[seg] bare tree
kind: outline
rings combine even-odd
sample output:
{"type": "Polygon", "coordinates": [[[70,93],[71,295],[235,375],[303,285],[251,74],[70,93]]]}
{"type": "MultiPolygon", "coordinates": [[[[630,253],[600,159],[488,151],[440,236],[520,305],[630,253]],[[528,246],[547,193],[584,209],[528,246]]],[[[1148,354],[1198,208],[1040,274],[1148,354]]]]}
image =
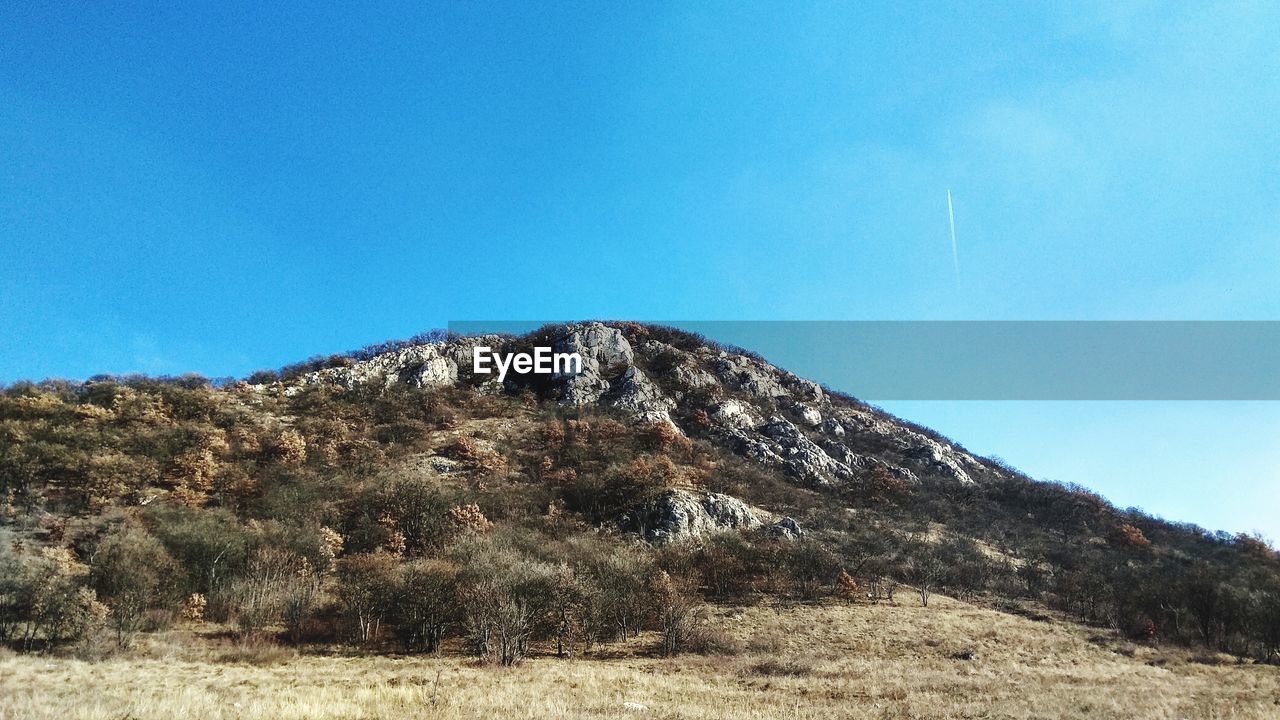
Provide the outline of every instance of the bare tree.
{"type": "Polygon", "coordinates": [[[436,652],[447,630],[459,617],[459,568],[450,562],[438,560],[417,560],[402,565],[399,571],[396,596],[392,614],[405,646],[411,650],[436,652]]]}
{"type": "Polygon", "coordinates": [[[938,555],[935,548],[925,542],[920,542],[908,551],[908,556],[904,566],[904,572],[908,583],[915,586],[922,605],[927,608],[930,597],[938,583],[945,574],[946,567],[938,555]]]}
{"type": "Polygon", "coordinates": [[[629,640],[649,606],[649,580],[652,570],[652,560],[646,555],[630,547],[616,550],[589,563],[587,569],[600,593],[598,598],[600,614],[608,618],[623,641],[629,640]]]}
{"type": "Polygon", "coordinates": [[[280,618],[285,608],[287,589],[294,575],[302,568],[302,558],[294,553],[281,548],[268,546],[255,549],[251,554],[244,573],[230,583],[228,593],[233,613],[242,638],[249,638],[280,618]]]}
{"type": "Polygon", "coordinates": [[[653,589],[653,598],[655,611],[661,632],[661,650],[663,655],[674,656],[680,653],[699,630],[702,619],[699,606],[690,590],[679,583],[663,570],[654,578],[653,589]]]}
{"type": "Polygon", "coordinates": [[[360,643],[369,643],[377,637],[383,617],[389,606],[395,586],[395,572],[398,561],[395,557],[384,552],[347,556],[338,563],[338,584],[337,591],[340,603],[353,630],[353,638],[360,643]]]}
{"type": "Polygon", "coordinates": [[[559,658],[573,655],[573,645],[579,641],[585,642],[587,635],[586,609],[588,601],[589,592],[573,568],[566,564],[562,564],[555,568],[551,580],[549,602],[550,619],[556,643],[556,653],[559,658]]]}
{"type": "Polygon", "coordinates": [[[473,651],[481,660],[495,660],[504,665],[515,665],[522,661],[528,652],[530,642],[535,632],[546,620],[552,597],[553,571],[550,566],[524,556],[512,549],[495,547],[487,542],[478,542],[467,546],[466,551],[471,557],[462,581],[462,592],[469,640],[473,651]]]}

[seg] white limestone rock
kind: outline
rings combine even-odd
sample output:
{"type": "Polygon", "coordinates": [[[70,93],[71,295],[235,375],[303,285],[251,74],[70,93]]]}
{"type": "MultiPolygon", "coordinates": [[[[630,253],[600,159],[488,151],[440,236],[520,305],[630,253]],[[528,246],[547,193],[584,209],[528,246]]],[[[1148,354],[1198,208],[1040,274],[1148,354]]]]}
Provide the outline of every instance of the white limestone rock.
{"type": "Polygon", "coordinates": [[[761,522],[749,505],[736,498],[718,493],[670,490],[648,505],[632,510],[623,517],[620,523],[624,531],[637,533],[650,543],[665,544],[702,537],[715,532],[734,529],[747,529],[760,526],[761,522]]]}
{"type": "Polygon", "coordinates": [[[795,418],[808,427],[818,427],[823,421],[821,413],[816,409],[802,403],[796,402],[790,408],[790,412],[795,418]]]}
{"type": "Polygon", "coordinates": [[[847,466],[831,457],[820,447],[807,438],[795,425],[780,417],[772,417],[761,429],[762,433],[777,443],[782,449],[781,453],[786,471],[803,482],[819,485],[829,485],[839,480],[847,480],[853,478],[853,472],[847,466]]]}
{"type": "Polygon", "coordinates": [[[670,411],[676,409],[676,402],[663,394],[662,390],[646,376],[644,372],[635,366],[630,366],[612,383],[605,399],[608,404],[623,410],[642,422],[671,422],[670,411]]]}
{"type": "Polygon", "coordinates": [[[715,406],[709,414],[711,419],[719,424],[729,428],[744,430],[752,429],[762,424],[762,419],[753,406],[738,399],[728,399],[715,406]]]}

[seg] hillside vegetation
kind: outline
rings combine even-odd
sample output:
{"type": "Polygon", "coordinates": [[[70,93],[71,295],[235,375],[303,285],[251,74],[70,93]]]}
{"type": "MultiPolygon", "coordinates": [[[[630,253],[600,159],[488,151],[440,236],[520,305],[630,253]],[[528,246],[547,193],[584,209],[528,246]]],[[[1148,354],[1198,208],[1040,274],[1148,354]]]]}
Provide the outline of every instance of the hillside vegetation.
{"type": "MultiPolygon", "coordinates": [[[[664,327],[597,323],[546,328],[525,338],[485,339],[511,349],[541,344],[583,352],[588,368],[576,377],[477,378],[462,361],[474,339],[436,335],[215,385],[201,378],[119,378],[15,384],[0,392],[0,639],[14,651],[107,660],[105,665],[61,665],[59,671],[103,692],[102,716],[124,707],[112,673],[154,672],[160,688],[183,685],[174,668],[149,660],[152,645],[205,644],[211,632],[238,648],[282,647],[301,677],[275,700],[255,700],[257,717],[301,712],[278,704],[328,697],[305,689],[354,662],[382,681],[350,701],[383,711],[440,687],[400,684],[402,662],[366,656],[435,652],[450,658],[448,702],[500,707],[500,695],[462,688],[456,677],[486,677],[467,662],[513,665],[537,659],[509,681],[530,691],[558,679],[584,683],[583,695],[549,693],[585,718],[608,714],[618,698],[601,696],[607,678],[628,678],[651,694],[690,692],[708,707],[671,716],[705,717],[762,684],[798,702],[891,701],[923,717],[930,698],[961,688],[957,716],[980,715],[976,699],[988,692],[1022,715],[1010,679],[1024,672],[1069,707],[1071,683],[1096,681],[1099,694],[1086,701],[1106,716],[1160,688],[1238,669],[1197,667],[1175,671],[1079,644],[1087,634],[1129,644],[1135,658],[1181,646],[1209,658],[1221,651],[1247,662],[1275,663],[1280,645],[1280,559],[1259,538],[1218,534],[1118,509],[1083,488],[1036,482],[995,461],[974,457],[945,438],[774,368],[753,355],[664,327]],[[688,659],[690,674],[668,675],[652,657],[747,652],[735,616],[777,627],[787,653],[760,650],[727,667],[688,659]],[[978,649],[976,665],[937,654],[986,630],[954,628],[977,614],[997,633],[1017,627],[1008,647],[978,649]],[[1062,670],[1076,652],[1102,664],[1092,681],[1062,670]],[[566,658],[632,657],[622,665],[555,665],[566,658]],[[840,627],[800,631],[817,616],[840,627]],[[1074,638],[1070,647],[1046,642],[1046,634],[1074,638]],[[774,670],[746,668],[747,662],[781,662],[774,670]],[[948,630],[933,638],[919,634],[936,623],[948,630]],[[672,683],[666,691],[651,683],[654,672],[672,683]],[[883,646],[896,636],[912,647],[883,646]]],[[[273,671],[212,666],[200,671],[269,685],[284,681],[273,671]]],[[[202,714],[223,695],[197,680],[181,696],[202,714]]],[[[17,699],[35,715],[66,708],[34,690],[17,699]]],[[[1210,698],[1183,689],[1163,708],[1186,709],[1210,698]]],[[[159,698],[131,714],[146,718],[167,712],[159,698]]],[[[37,665],[13,656],[4,662],[24,678],[37,665]]],[[[1275,675],[1248,675],[1239,681],[1273,688],[1275,675]]]]}

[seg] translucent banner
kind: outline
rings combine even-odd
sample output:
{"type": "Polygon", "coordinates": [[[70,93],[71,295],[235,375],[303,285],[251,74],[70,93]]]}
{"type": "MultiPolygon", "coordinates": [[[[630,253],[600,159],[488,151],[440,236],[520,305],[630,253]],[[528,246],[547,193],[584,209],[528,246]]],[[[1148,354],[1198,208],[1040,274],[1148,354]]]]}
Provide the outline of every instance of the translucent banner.
{"type": "MultiPolygon", "coordinates": [[[[912,400],[1280,400],[1280,322],[1266,321],[645,321],[699,334],[713,342],[747,349],[782,368],[869,401],[912,400]]],[[[498,321],[451,321],[449,330],[466,335],[486,333],[523,334],[542,326],[566,321],[498,321]]]]}

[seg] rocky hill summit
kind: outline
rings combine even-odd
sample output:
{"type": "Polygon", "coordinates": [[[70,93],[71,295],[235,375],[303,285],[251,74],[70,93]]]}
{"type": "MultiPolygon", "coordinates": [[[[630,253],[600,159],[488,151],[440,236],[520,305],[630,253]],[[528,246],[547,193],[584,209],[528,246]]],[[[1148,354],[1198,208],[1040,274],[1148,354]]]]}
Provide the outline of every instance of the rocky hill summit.
{"type": "MultiPolygon", "coordinates": [[[[637,324],[589,322],[550,326],[526,336],[456,336],[393,350],[362,360],[301,373],[285,389],[328,384],[349,388],[369,382],[431,389],[466,383],[489,393],[532,393],[546,403],[613,408],[638,424],[668,424],[681,434],[697,433],[762,466],[781,471],[798,484],[815,488],[834,488],[879,476],[895,482],[970,485],[1001,471],[992,464],[959,449],[940,438],[871,407],[774,366],[756,356],[676,331],[637,324]],[[577,353],[583,361],[580,373],[544,375],[510,373],[501,384],[495,375],[478,375],[472,372],[473,349],[480,345],[498,352],[518,352],[545,345],[560,353],[577,353]]],[[[712,527],[749,527],[760,522],[738,507],[726,512],[726,500],[671,496],[660,508],[644,511],[656,518],[647,524],[650,537],[662,538],[712,527]]]]}

